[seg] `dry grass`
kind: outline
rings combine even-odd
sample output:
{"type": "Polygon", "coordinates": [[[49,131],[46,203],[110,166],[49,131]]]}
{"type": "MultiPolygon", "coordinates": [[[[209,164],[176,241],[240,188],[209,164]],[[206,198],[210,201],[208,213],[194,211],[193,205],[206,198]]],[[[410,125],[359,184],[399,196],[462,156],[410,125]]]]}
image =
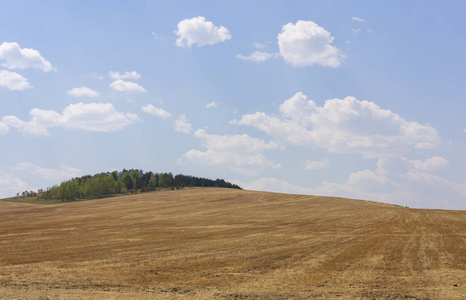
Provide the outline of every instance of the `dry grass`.
{"type": "Polygon", "coordinates": [[[361,299],[466,299],[466,211],[417,210],[367,201],[208,188],[150,193],[66,204],[46,205],[0,202],[0,299],[179,299],[313,299],[318,298],[361,299]]]}

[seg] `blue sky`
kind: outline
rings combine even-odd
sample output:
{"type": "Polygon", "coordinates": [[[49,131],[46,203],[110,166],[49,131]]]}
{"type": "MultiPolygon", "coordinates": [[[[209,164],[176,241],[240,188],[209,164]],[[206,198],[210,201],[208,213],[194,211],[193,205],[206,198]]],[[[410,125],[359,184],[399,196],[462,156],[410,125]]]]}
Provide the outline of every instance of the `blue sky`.
{"type": "Polygon", "coordinates": [[[0,6],[0,140],[2,151],[0,159],[0,197],[12,196],[18,192],[50,186],[72,177],[106,171],[136,168],[147,171],[179,173],[230,180],[247,189],[336,196],[373,200],[421,208],[466,209],[466,124],[464,114],[466,110],[466,39],[465,2],[459,1],[219,1],[1,1],[0,6]]]}

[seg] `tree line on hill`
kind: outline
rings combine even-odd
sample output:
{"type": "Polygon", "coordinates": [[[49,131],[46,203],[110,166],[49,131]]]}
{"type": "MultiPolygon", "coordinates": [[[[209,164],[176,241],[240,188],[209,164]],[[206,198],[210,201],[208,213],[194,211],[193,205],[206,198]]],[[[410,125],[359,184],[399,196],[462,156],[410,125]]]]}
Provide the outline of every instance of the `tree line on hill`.
{"type": "Polygon", "coordinates": [[[127,170],[125,169],[120,172],[116,171],[100,173],[93,175],[88,175],[71,179],[63,182],[59,185],[55,185],[42,192],[39,198],[47,200],[53,200],[72,201],[85,198],[89,199],[105,197],[115,194],[119,194],[154,191],[160,189],[175,189],[187,187],[219,187],[241,189],[238,185],[226,181],[222,179],[213,180],[180,174],[173,176],[172,173],[161,173],[145,172],[135,169],[127,170]]]}

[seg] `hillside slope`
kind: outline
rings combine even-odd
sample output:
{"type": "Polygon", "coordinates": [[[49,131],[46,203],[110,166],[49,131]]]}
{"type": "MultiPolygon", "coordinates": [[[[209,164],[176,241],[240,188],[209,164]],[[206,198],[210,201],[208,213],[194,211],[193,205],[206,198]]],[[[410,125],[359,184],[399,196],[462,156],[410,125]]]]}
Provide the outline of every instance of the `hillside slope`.
{"type": "Polygon", "coordinates": [[[293,195],[215,188],[196,188],[177,191],[158,192],[56,205],[42,205],[0,202],[0,299],[80,299],[84,298],[119,299],[207,299],[294,299],[327,298],[350,299],[358,298],[458,299],[464,299],[466,292],[466,211],[417,210],[374,202],[325,197],[293,195]]]}

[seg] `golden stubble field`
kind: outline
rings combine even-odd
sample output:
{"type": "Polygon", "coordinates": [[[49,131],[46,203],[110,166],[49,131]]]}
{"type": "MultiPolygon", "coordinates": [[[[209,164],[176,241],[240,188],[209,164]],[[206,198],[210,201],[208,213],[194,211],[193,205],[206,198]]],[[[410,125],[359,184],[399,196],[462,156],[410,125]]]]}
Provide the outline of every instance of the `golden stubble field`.
{"type": "Polygon", "coordinates": [[[326,197],[293,195],[214,188],[175,190],[55,205],[43,205],[0,202],[0,299],[284,299],[466,299],[466,211],[418,210],[373,202],[326,197]]]}

